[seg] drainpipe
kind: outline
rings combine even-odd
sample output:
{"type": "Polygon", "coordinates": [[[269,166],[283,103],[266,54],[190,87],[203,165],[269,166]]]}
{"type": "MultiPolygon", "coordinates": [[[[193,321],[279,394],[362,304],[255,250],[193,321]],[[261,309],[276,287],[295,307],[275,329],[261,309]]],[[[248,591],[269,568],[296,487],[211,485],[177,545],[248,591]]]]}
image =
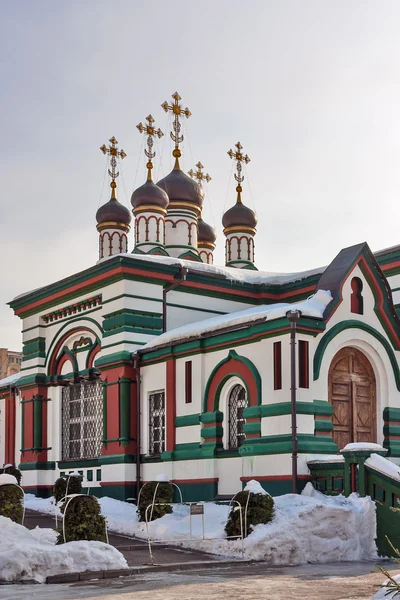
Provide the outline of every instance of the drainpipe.
{"type": "Polygon", "coordinates": [[[163,288],[163,332],[165,332],[167,328],[166,325],[167,325],[166,321],[167,317],[167,306],[166,302],[167,298],[166,297],[168,292],[174,289],[179,286],[182,282],[186,280],[188,271],[188,268],[182,266],[177,276],[176,281],[167,286],[163,288]]]}
{"type": "Polygon", "coordinates": [[[301,315],[301,312],[297,310],[291,310],[286,313],[286,315],[291,324],[290,333],[291,367],[291,419],[292,441],[292,493],[297,495],[297,469],[298,449],[297,426],[296,388],[296,325],[301,315]]]}
{"type": "Polygon", "coordinates": [[[141,386],[140,363],[140,356],[138,350],[132,357],[135,369],[136,379],[136,447],[136,498],[139,498],[139,493],[141,481],[140,473],[141,461],[140,455],[141,445],[141,386]]]}

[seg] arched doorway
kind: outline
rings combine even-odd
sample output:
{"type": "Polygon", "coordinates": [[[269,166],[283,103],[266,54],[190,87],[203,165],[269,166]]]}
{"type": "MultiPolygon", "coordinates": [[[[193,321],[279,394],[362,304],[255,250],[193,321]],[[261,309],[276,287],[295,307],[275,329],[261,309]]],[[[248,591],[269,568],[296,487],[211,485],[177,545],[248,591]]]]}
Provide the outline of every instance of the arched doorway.
{"type": "Polygon", "coordinates": [[[366,356],[356,349],[348,347],[341,350],[335,355],[330,366],[328,379],[329,385],[329,401],[333,406],[333,438],[341,450],[349,442],[376,442],[376,385],[375,376],[371,365],[366,356]]]}

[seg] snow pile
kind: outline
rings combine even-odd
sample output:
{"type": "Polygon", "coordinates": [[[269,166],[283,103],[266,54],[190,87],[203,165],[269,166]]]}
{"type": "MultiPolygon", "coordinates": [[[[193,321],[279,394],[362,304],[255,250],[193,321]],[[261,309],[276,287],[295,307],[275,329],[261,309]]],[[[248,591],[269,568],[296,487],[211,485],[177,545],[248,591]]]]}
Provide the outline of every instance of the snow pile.
{"type": "Polygon", "coordinates": [[[0,486],[4,485],[8,485],[11,484],[18,485],[17,479],[12,475],[8,474],[0,474],[0,486]]]}
{"type": "Polygon", "coordinates": [[[357,442],[353,443],[350,443],[346,445],[342,450],[341,448],[341,452],[346,451],[356,451],[363,450],[368,451],[368,450],[372,451],[376,451],[387,452],[387,449],[383,448],[380,444],[364,442],[357,442]]]}
{"type": "Polygon", "coordinates": [[[61,512],[59,508],[55,503],[54,497],[48,498],[42,498],[36,497],[32,494],[25,493],[25,508],[47,514],[52,515],[62,516],[61,512]]]}
{"type": "Polygon", "coordinates": [[[255,480],[250,480],[246,485],[243,491],[248,491],[254,494],[258,494],[267,495],[269,494],[264,490],[259,482],[255,480]]]}
{"type": "Polygon", "coordinates": [[[365,462],[365,465],[386,475],[399,481],[400,481],[400,468],[389,460],[377,454],[373,453],[365,462]]]}
{"type": "Polygon", "coordinates": [[[0,579],[9,582],[32,580],[43,583],[48,576],[73,572],[81,572],[87,570],[103,570],[127,568],[127,562],[121,553],[112,546],[99,542],[76,541],[60,545],[55,545],[56,534],[52,529],[36,529],[32,531],[4,517],[0,517],[0,579]]]}
{"type": "Polygon", "coordinates": [[[167,344],[180,339],[198,337],[205,333],[217,331],[222,328],[241,325],[262,319],[265,320],[272,320],[284,317],[289,310],[293,311],[298,310],[305,316],[322,319],[325,309],[332,299],[330,291],[320,290],[318,292],[306,300],[291,304],[285,303],[278,303],[274,304],[257,306],[247,309],[210,318],[173,329],[157,337],[142,347],[141,351],[162,345],[167,344]]]}
{"type": "Polygon", "coordinates": [[[138,517],[136,511],[136,505],[120,501],[108,497],[98,498],[101,508],[101,512],[106,517],[108,529],[121,534],[130,536],[134,536],[136,533],[138,521],[138,517]]]}
{"type": "MultiPolygon", "coordinates": [[[[307,484],[303,496],[289,494],[274,498],[275,504],[274,518],[269,524],[256,526],[253,531],[243,542],[243,555],[241,541],[229,541],[225,539],[224,529],[229,509],[227,505],[205,504],[205,538],[215,538],[210,541],[186,541],[189,534],[189,507],[174,507],[174,512],[149,524],[150,535],[152,539],[178,541],[183,545],[226,556],[266,561],[271,564],[302,564],[319,562],[363,560],[377,558],[375,545],[376,529],[375,504],[368,498],[360,498],[354,493],[347,499],[341,496],[328,497],[314,490],[311,484],[307,484]]],[[[201,535],[201,516],[192,517],[193,536],[199,539],[201,535]]],[[[146,526],[140,522],[136,536],[146,538],[146,526]]]]}

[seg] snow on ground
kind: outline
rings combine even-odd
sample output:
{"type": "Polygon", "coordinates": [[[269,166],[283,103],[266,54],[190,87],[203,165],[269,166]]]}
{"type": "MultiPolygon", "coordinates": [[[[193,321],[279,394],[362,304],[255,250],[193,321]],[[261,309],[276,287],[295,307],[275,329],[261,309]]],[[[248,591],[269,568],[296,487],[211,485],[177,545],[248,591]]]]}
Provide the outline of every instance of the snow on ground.
{"type": "Polygon", "coordinates": [[[400,468],[395,464],[389,460],[377,454],[374,453],[365,461],[365,465],[393,478],[400,482],[400,468]]]}
{"type": "Polygon", "coordinates": [[[185,338],[197,337],[208,332],[213,332],[228,326],[236,326],[248,323],[261,319],[268,320],[272,320],[285,317],[287,312],[297,310],[301,311],[301,315],[321,319],[326,308],[333,298],[330,291],[320,290],[318,292],[306,300],[291,304],[285,303],[279,303],[257,306],[251,308],[206,319],[179,327],[169,331],[156,337],[141,348],[141,351],[145,350],[185,338]]]}
{"type": "MultiPolygon", "coordinates": [[[[264,560],[272,564],[300,564],[371,559],[376,558],[375,538],[376,534],[375,504],[368,498],[360,498],[356,493],[347,498],[342,496],[330,497],[315,491],[311,484],[307,484],[302,495],[287,495],[275,497],[275,512],[273,520],[269,524],[256,526],[253,532],[243,541],[243,553],[241,540],[226,540],[224,529],[230,509],[227,504],[204,503],[205,537],[211,540],[202,540],[202,517],[198,515],[192,516],[192,533],[197,540],[189,541],[190,521],[189,506],[174,504],[173,513],[149,523],[149,531],[152,540],[167,542],[230,557],[264,560]]],[[[136,506],[109,498],[101,498],[100,503],[110,529],[124,535],[147,538],[146,524],[137,520],[136,506]]],[[[26,507],[43,512],[55,511],[49,500],[33,500],[27,495],[26,507]]]]}
{"type": "Polygon", "coordinates": [[[25,499],[24,504],[26,509],[30,509],[36,511],[47,514],[61,516],[61,512],[58,506],[56,505],[53,497],[44,499],[42,498],[36,497],[32,494],[25,493],[25,499]]]}
{"type": "MultiPolygon", "coordinates": [[[[388,595],[388,592],[390,588],[386,587],[388,580],[381,585],[385,586],[383,587],[373,596],[372,600],[390,600],[394,598],[398,598],[399,596],[395,596],[395,591],[391,592],[388,595]]],[[[400,584],[400,575],[396,575],[392,578],[400,584]]]]}
{"type": "Polygon", "coordinates": [[[53,530],[36,528],[33,532],[5,517],[0,517],[0,579],[8,582],[32,580],[42,583],[51,575],[90,570],[103,570],[127,568],[127,563],[123,555],[112,546],[101,542],[76,541],[55,546],[56,534],[53,530]]]}

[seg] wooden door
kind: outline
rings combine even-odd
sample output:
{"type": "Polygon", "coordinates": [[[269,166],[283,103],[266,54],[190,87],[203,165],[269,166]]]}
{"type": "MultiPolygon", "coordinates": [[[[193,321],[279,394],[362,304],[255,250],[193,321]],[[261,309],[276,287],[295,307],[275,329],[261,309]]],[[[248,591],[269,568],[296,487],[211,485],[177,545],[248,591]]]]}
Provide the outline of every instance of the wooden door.
{"type": "Polygon", "coordinates": [[[359,351],[353,348],[344,348],[335,355],[329,371],[329,400],[333,407],[333,438],[341,450],[349,442],[376,442],[376,389],[375,378],[372,367],[367,358],[359,351]]]}

